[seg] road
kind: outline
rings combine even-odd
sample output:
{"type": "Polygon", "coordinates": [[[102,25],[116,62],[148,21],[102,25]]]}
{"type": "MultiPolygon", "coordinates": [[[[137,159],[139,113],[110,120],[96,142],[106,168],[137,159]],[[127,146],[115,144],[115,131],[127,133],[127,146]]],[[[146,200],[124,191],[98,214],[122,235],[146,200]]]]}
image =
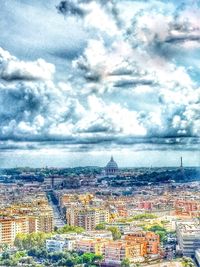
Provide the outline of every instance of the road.
{"type": "Polygon", "coordinates": [[[60,211],[59,211],[57,206],[51,201],[50,203],[53,209],[54,217],[54,223],[57,228],[61,228],[62,227],[66,224],[62,217],[61,216],[60,211]]]}
{"type": "Polygon", "coordinates": [[[48,194],[48,197],[49,203],[52,207],[53,208],[54,220],[55,227],[59,228],[63,227],[66,223],[64,219],[63,219],[61,214],[59,210],[57,205],[54,203],[53,202],[50,194],[48,194]]]}

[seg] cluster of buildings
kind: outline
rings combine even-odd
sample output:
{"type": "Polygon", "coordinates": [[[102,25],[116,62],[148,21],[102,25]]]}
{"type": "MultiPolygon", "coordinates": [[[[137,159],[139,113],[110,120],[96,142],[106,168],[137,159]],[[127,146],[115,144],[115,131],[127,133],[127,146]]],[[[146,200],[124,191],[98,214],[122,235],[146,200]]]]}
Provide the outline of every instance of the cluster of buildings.
{"type": "Polygon", "coordinates": [[[140,190],[135,190],[134,194],[130,196],[119,196],[98,194],[96,189],[91,189],[90,193],[84,193],[84,191],[72,190],[55,190],[54,193],[55,197],[58,201],[60,209],[68,224],[82,227],[88,230],[93,230],[97,224],[104,222],[108,223],[117,220],[122,219],[122,220],[141,213],[152,213],[160,217],[167,216],[173,218],[188,219],[200,217],[200,193],[196,191],[198,187],[192,185],[188,188],[183,185],[177,185],[176,187],[158,186],[151,187],[151,186],[140,188],[140,190]]]}
{"type": "MultiPolygon", "coordinates": [[[[31,177],[35,177],[33,172],[19,174],[22,179],[11,183],[0,182],[0,245],[5,244],[13,246],[17,234],[22,233],[27,234],[41,232],[49,233],[66,224],[83,228],[84,232],[80,234],[75,233],[65,234],[56,234],[45,242],[48,251],[65,251],[90,252],[103,256],[105,266],[119,266],[125,258],[132,263],[145,262],[159,259],[165,256],[165,247],[162,243],[158,232],[151,230],[151,226],[164,225],[166,232],[176,232],[175,237],[172,233],[171,241],[166,244],[166,248],[174,253],[166,255],[175,255],[195,257],[200,267],[200,186],[200,182],[155,184],[147,183],[141,186],[118,186],[118,182],[123,183],[123,178],[128,179],[132,176],[132,171],[121,171],[112,156],[109,162],[100,174],[86,174],[78,172],[71,177],[63,174],[64,170],[55,170],[43,169],[44,181],[24,181],[31,177]],[[115,238],[111,230],[115,228],[119,231],[121,237],[115,238]],[[150,215],[154,215],[149,217],[142,219],[141,215],[150,215]],[[115,181],[114,186],[109,183],[109,179],[115,181]]],[[[35,176],[40,177],[39,169],[35,176]]]]}
{"type": "Polygon", "coordinates": [[[123,235],[122,239],[118,240],[113,240],[112,235],[110,231],[102,230],[104,231],[88,231],[82,234],[73,234],[59,235],[47,240],[46,243],[46,247],[48,251],[56,251],[58,252],[67,250],[70,251],[74,250],[84,252],[91,252],[97,255],[102,255],[104,259],[104,263],[108,265],[115,266],[119,266],[124,259],[128,259],[132,262],[142,262],[146,259],[153,259],[160,258],[160,241],[159,236],[152,232],[137,231],[127,235],[123,235]]]}
{"type": "Polygon", "coordinates": [[[37,190],[28,186],[22,188],[16,185],[14,185],[11,187],[1,185],[0,189],[1,193],[0,218],[0,244],[13,245],[15,238],[17,234],[22,233],[26,234],[36,232],[52,232],[54,228],[54,220],[52,207],[50,206],[47,198],[45,193],[37,189],[37,190]]]}

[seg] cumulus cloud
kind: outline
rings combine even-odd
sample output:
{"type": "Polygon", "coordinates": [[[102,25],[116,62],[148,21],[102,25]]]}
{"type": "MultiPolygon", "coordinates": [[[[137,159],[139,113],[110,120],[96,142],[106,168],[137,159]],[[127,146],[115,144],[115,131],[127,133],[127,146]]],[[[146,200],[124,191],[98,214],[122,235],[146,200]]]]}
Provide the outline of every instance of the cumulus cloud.
{"type": "Polygon", "coordinates": [[[89,29],[97,29],[110,35],[114,35],[118,33],[118,27],[120,23],[120,20],[118,14],[118,10],[116,6],[115,1],[111,0],[112,1],[97,0],[99,1],[89,0],[85,1],[81,0],[77,0],[73,1],[69,0],[63,0],[65,1],[61,1],[57,7],[57,10],[66,17],[68,16],[72,16],[82,20],[82,23],[83,21],[85,27],[89,29]]]}
{"type": "Polygon", "coordinates": [[[192,75],[192,68],[179,61],[172,53],[174,48],[183,51],[190,42],[199,43],[199,20],[197,15],[192,17],[193,12],[188,6],[181,8],[171,2],[155,1],[117,1],[72,0],[60,2],[56,9],[66,17],[64,22],[67,28],[68,19],[77,18],[81,23],[88,35],[84,49],[69,64],[65,66],[66,82],[54,80],[54,76],[58,77],[54,65],[40,59],[33,61],[21,61],[1,48],[0,53],[0,139],[5,140],[18,140],[52,142],[62,141],[66,144],[80,145],[92,148],[91,144],[128,145],[138,143],[154,143],[167,145],[184,144],[186,139],[198,144],[200,129],[200,99],[199,80],[192,75]],[[73,74],[69,78],[69,72],[73,74]]]}
{"type": "Polygon", "coordinates": [[[55,68],[53,64],[48,63],[44,60],[43,59],[39,59],[35,61],[30,62],[28,61],[21,61],[16,58],[12,56],[6,51],[1,48],[0,49],[0,78],[7,81],[22,80],[51,80],[55,71],[55,68]]]}

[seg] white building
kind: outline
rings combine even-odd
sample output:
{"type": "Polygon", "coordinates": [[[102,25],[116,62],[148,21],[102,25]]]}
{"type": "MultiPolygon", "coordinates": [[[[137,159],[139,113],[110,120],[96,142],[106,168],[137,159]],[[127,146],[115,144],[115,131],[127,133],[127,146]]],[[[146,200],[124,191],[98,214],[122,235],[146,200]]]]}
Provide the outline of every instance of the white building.
{"type": "Polygon", "coordinates": [[[176,228],[178,244],[178,250],[185,256],[194,256],[195,254],[195,249],[196,251],[199,247],[200,249],[200,226],[198,222],[194,221],[187,221],[183,222],[177,222],[176,224],[176,228]]]}
{"type": "Polygon", "coordinates": [[[200,248],[195,251],[195,256],[196,262],[198,267],[200,267],[200,248]]]}
{"type": "Polygon", "coordinates": [[[62,252],[64,250],[65,244],[65,240],[49,239],[47,239],[46,242],[46,249],[50,252],[62,252]]]}
{"type": "Polygon", "coordinates": [[[80,239],[82,239],[82,235],[80,235],[72,233],[73,234],[69,233],[71,234],[67,234],[57,235],[51,238],[46,240],[46,248],[48,251],[57,252],[61,252],[65,250],[67,251],[71,251],[75,249],[76,247],[76,241],[80,239]]]}

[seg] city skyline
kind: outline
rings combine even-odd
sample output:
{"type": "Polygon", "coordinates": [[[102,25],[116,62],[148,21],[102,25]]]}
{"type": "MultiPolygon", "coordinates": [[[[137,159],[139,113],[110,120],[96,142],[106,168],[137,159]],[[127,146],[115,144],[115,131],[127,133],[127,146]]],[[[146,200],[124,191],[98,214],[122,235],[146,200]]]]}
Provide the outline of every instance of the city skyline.
{"type": "Polygon", "coordinates": [[[143,1],[117,0],[107,1],[101,0],[33,1],[17,0],[13,1],[2,1],[0,13],[1,20],[0,63],[0,167],[56,165],[55,167],[90,165],[105,166],[105,155],[109,158],[111,154],[124,166],[176,166],[182,155],[187,166],[200,166],[200,75],[199,61],[200,57],[199,1],[165,1],[159,0],[143,1]]]}
{"type": "Polygon", "coordinates": [[[61,168],[78,167],[95,166],[103,168],[105,167],[111,156],[113,156],[115,161],[119,164],[119,168],[140,168],[138,167],[151,168],[174,167],[181,168],[181,156],[183,160],[183,167],[199,167],[199,160],[198,153],[196,159],[192,151],[189,155],[187,151],[188,158],[184,158],[182,151],[174,152],[168,151],[163,159],[163,151],[160,155],[158,151],[148,151],[146,157],[144,157],[144,150],[141,155],[136,152],[129,153],[120,151],[118,152],[113,152],[112,154],[103,152],[101,153],[92,152],[88,153],[84,152],[82,153],[72,152],[68,152],[64,151],[62,155],[61,150],[54,151],[50,152],[48,149],[48,154],[35,151],[33,155],[29,155],[29,151],[24,151],[18,154],[8,155],[5,157],[0,157],[0,168],[12,168],[19,167],[42,168],[46,167],[51,168],[61,168]],[[171,159],[166,161],[165,162],[165,158],[171,159]]]}

